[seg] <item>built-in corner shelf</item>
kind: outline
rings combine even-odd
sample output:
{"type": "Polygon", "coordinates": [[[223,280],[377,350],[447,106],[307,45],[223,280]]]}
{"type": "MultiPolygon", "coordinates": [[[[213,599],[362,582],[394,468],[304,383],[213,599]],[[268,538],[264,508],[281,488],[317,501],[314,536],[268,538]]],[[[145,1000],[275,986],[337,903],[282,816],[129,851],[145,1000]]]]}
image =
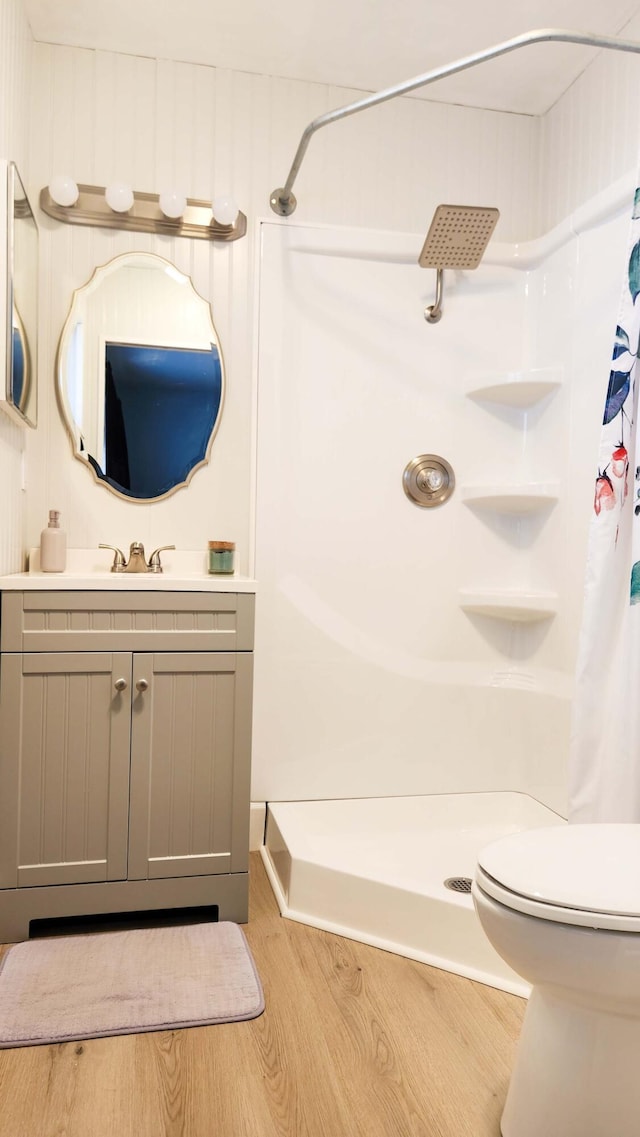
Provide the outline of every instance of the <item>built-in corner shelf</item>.
{"type": "Polygon", "coordinates": [[[562,383],[562,373],[560,368],[537,368],[511,372],[502,375],[486,376],[481,380],[477,378],[466,392],[467,397],[475,400],[493,402],[523,410],[530,408],[558,389],[562,383]]]}
{"type": "Polygon", "coordinates": [[[540,483],[531,482],[508,485],[490,484],[461,485],[461,499],[466,505],[501,514],[520,515],[540,513],[557,503],[559,492],[559,483],[540,483]]]}
{"type": "Polygon", "coordinates": [[[460,607],[467,612],[488,616],[499,620],[526,623],[538,622],[551,619],[556,615],[558,602],[557,594],[549,591],[492,589],[464,589],[459,592],[460,607]]]}
{"type": "MultiPolygon", "coordinates": [[[[564,372],[561,366],[553,365],[498,373],[467,375],[465,386],[467,399],[499,406],[499,418],[506,420],[508,432],[517,447],[522,447],[522,439],[532,426],[537,431],[543,428],[542,416],[527,416],[526,411],[558,391],[562,385],[564,372]],[[521,429],[514,435],[514,418],[521,429]]],[[[461,485],[461,500],[467,507],[505,516],[510,519],[500,526],[501,536],[506,525],[518,529],[526,517],[540,517],[559,501],[559,482],[509,481],[488,481],[461,485]]],[[[554,619],[558,609],[558,596],[555,592],[513,586],[465,588],[459,592],[459,603],[462,611],[502,621],[532,624],[554,619]]],[[[539,469],[554,469],[550,463],[544,463],[539,469]]],[[[488,477],[496,477],[487,471],[488,477]]]]}

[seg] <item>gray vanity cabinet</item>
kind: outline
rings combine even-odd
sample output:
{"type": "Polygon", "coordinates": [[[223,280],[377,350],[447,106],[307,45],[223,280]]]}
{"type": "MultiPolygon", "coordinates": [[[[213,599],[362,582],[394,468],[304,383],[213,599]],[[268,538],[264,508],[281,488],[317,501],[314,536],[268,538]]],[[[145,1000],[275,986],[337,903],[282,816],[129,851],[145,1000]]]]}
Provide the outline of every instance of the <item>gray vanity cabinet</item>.
{"type": "Polygon", "coordinates": [[[239,866],[247,870],[249,798],[248,765],[238,763],[239,754],[248,756],[251,710],[242,696],[251,690],[252,656],[247,653],[162,653],[134,655],[131,760],[131,797],[128,878],[179,877],[233,872],[239,866]],[[136,683],[149,683],[148,690],[137,694],[136,683]]]}
{"type": "Polygon", "coordinates": [[[127,869],[126,835],[128,820],[129,742],[130,732],[127,712],[120,696],[113,698],[114,684],[132,665],[126,653],[3,653],[0,662],[0,884],[3,888],[126,879],[127,869]]]}
{"type": "Polygon", "coordinates": [[[0,943],[27,937],[30,919],[154,908],[217,905],[220,919],[247,920],[253,619],[253,596],[245,593],[79,592],[3,592],[0,666],[0,943]]]}

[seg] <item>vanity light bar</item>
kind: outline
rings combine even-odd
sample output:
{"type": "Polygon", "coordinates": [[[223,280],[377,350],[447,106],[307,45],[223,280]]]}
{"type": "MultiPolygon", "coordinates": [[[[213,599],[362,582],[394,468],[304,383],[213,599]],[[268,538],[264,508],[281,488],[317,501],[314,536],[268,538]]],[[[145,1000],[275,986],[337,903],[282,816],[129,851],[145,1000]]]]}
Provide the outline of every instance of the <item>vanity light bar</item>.
{"type": "Polygon", "coordinates": [[[164,215],[159,204],[159,195],[134,191],[132,208],[126,212],[115,212],[105,201],[105,187],[78,184],[78,197],[74,205],[62,206],[54,202],[48,187],[43,188],[40,194],[39,204],[44,213],[60,221],[73,224],[219,241],[234,241],[246,235],[247,217],[239,211],[233,224],[223,225],[213,218],[211,202],[187,197],[185,211],[180,218],[170,219],[164,215]]]}

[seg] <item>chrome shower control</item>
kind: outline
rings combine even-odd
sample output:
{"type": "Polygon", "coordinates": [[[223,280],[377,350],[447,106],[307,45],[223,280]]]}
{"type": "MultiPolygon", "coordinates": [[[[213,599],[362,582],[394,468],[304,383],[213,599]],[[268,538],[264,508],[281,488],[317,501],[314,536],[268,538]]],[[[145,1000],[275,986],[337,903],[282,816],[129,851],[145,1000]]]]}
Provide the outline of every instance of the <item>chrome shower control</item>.
{"type": "Polygon", "coordinates": [[[403,473],[403,489],[408,498],[420,507],[433,507],[441,505],[449,499],[455,487],[455,477],[451,465],[443,458],[434,454],[424,454],[411,459],[403,473]]]}

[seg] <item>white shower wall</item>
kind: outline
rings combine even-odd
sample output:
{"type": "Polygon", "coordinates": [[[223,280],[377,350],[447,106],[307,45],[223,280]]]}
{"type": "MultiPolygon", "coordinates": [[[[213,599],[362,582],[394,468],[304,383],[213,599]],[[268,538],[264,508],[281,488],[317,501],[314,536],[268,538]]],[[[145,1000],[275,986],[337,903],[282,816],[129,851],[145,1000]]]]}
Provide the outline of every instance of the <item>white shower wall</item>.
{"type": "Polygon", "coordinates": [[[601,225],[588,210],[540,243],[492,246],[478,273],[447,273],[443,321],[431,327],[421,313],[433,297],[434,276],[414,264],[422,238],[264,223],[261,257],[256,570],[261,589],[257,626],[254,797],[275,800],[507,790],[525,791],[561,812],[565,805],[570,702],[580,614],[586,534],[592,499],[595,453],[615,321],[632,187],[627,186],[624,206],[601,225]],[[527,625],[462,611],[459,591],[467,589],[502,593],[546,590],[558,597],[555,619],[527,625]],[[406,500],[401,483],[402,469],[414,454],[440,453],[453,465],[459,486],[450,502],[436,510],[423,510],[406,500]],[[558,503],[539,514],[516,517],[464,504],[465,489],[480,485],[502,488],[529,482],[558,485],[558,503]],[[470,389],[519,376],[558,377],[560,388],[527,411],[470,397],[470,389]]]}

